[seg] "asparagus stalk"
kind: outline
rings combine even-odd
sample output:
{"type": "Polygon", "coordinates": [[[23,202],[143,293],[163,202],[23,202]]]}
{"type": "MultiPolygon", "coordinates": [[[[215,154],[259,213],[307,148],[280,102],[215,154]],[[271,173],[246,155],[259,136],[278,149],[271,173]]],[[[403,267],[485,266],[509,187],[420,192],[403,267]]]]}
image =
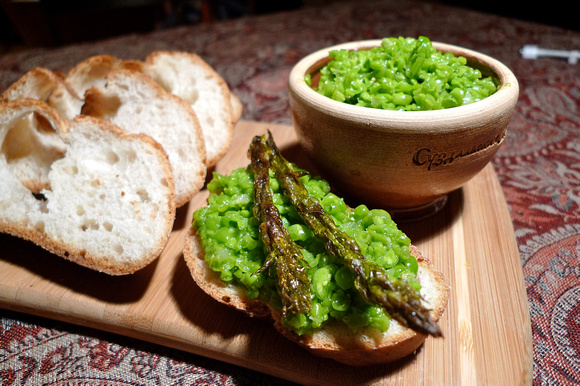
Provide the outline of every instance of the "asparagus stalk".
{"type": "Polygon", "coordinates": [[[358,245],[355,240],[337,228],[332,218],[325,213],[320,203],[310,195],[299,179],[292,166],[281,154],[273,140],[270,132],[266,145],[269,149],[271,167],[284,190],[285,194],[296,208],[305,222],[317,237],[325,243],[327,251],[339,257],[343,262],[355,275],[355,286],[363,298],[369,303],[382,306],[395,319],[403,325],[421,333],[436,336],[442,336],[440,328],[431,318],[429,311],[422,303],[420,294],[416,291],[404,280],[390,280],[385,270],[363,256],[358,245]]]}
{"type": "Polygon", "coordinates": [[[269,173],[270,165],[270,157],[264,142],[255,137],[250,147],[250,153],[251,163],[254,174],[254,216],[261,221],[259,229],[261,237],[268,252],[264,265],[256,272],[262,272],[275,264],[278,279],[277,284],[277,289],[282,301],[284,318],[289,311],[295,314],[309,312],[312,306],[310,283],[307,271],[301,261],[306,264],[299,247],[291,238],[283,223],[279,212],[273,202],[269,173]]]}

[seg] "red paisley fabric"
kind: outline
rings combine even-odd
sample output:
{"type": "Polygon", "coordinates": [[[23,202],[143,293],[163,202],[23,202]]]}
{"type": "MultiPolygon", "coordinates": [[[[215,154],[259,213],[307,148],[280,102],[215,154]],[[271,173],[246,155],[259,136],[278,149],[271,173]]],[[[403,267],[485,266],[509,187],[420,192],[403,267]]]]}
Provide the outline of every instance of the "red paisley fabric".
{"type": "MultiPolygon", "coordinates": [[[[521,93],[505,142],[493,161],[509,205],[518,243],[529,301],[534,341],[534,368],[533,381],[535,385],[577,384],[580,379],[580,65],[568,64],[564,59],[544,58],[536,60],[522,59],[519,51],[524,44],[536,44],[542,47],[566,50],[580,50],[580,32],[456,8],[430,2],[358,1],[303,8],[296,11],[238,19],[206,25],[202,24],[51,49],[30,49],[0,56],[0,89],[4,89],[29,70],[37,66],[65,72],[82,59],[95,54],[108,54],[127,59],[142,59],[153,50],[168,49],[196,52],[218,71],[244,103],[243,119],[291,124],[286,85],[290,69],[302,56],[326,46],[346,41],[394,36],[427,36],[433,39],[472,48],[497,58],[513,70],[519,80],[521,93]]],[[[0,310],[0,380],[6,385],[91,383],[108,384],[281,384],[280,380],[212,360],[88,329],[0,310]]]]}

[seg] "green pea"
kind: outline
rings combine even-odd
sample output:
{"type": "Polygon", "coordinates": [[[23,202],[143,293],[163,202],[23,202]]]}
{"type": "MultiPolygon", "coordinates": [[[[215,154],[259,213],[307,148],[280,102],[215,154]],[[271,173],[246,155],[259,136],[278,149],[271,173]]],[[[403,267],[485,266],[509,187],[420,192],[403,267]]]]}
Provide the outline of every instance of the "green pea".
{"type": "Polygon", "coordinates": [[[258,246],[258,241],[250,235],[246,234],[241,238],[240,243],[240,247],[247,250],[251,250],[257,248],[258,246]]]}
{"type": "Polygon", "coordinates": [[[348,310],[350,303],[350,297],[344,291],[338,290],[337,292],[333,294],[331,300],[333,309],[337,310],[338,311],[344,311],[348,310]]]}
{"type": "Polygon", "coordinates": [[[327,298],[329,291],[329,284],[332,279],[332,272],[330,266],[326,266],[319,269],[314,273],[312,285],[316,294],[320,298],[327,298]]]}
{"type": "Polygon", "coordinates": [[[302,224],[293,224],[288,227],[288,231],[291,237],[294,241],[303,241],[309,239],[311,236],[311,232],[310,230],[306,225],[302,224]]]}
{"type": "Polygon", "coordinates": [[[329,308],[323,304],[319,302],[314,302],[310,314],[310,318],[312,321],[312,327],[316,328],[320,327],[329,317],[329,308]]]}
{"type": "Polygon", "coordinates": [[[354,214],[355,218],[361,219],[365,217],[369,212],[369,210],[367,206],[365,205],[358,205],[354,210],[354,214]]]}
{"type": "Polygon", "coordinates": [[[368,325],[369,323],[369,319],[367,314],[363,312],[354,312],[344,316],[343,321],[348,326],[353,330],[357,330],[368,325]]]}
{"type": "Polygon", "coordinates": [[[305,314],[292,314],[292,316],[288,319],[286,321],[287,324],[296,329],[299,329],[306,326],[308,322],[307,318],[305,314]]]}
{"type": "Polygon", "coordinates": [[[399,93],[395,93],[393,96],[393,103],[397,105],[406,105],[410,104],[413,100],[413,96],[400,92],[399,93]]]}
{"type": "Polygon", "coordinates": [[[335,276],[335,280],[338,286],[339,287],[343,290],[347,290],[354,287],[354,276],[350,269],[346,267],[342,267],[336,272],[335,276]]]}
{"type": "Polygon", "coordinates": [[[390,320],[389,316],[385,314],[383,309],[378,307],[372,307],[369,311],[369,324],[372,326],[377,328],[381,330],[387,330],[390,324],[390,320]]]}

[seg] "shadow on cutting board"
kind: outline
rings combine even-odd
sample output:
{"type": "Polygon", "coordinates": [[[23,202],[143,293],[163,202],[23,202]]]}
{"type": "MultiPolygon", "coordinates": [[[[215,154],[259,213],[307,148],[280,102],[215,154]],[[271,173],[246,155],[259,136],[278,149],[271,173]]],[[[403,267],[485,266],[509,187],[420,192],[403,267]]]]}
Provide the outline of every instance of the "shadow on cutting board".
{"type": "Polygon", "coordinates": [[[58,285],[68,290],[89,296],[102,301],[117,304],[131,303],[137,301],[142,297],[148,286],[158,261],[158,258],[146,267],[131,275],[119,276],[112,276],[86,268],[49,252],[29,241],[6,234],[0,234],[0,259],[26,270],[34,276],[58,285]]]}

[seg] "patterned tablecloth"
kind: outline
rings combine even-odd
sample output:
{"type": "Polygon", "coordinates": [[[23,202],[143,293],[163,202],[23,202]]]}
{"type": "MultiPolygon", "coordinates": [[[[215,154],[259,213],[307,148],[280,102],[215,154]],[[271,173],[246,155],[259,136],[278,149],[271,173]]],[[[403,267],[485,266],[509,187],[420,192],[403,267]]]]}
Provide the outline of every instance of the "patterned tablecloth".
{"type": "MultiPolygon", "coordinates": [[[[30,69],[38,66],[64,72],[89,55],[108,54],[125,59],[142,59],[153,50],[166,49],[196,52],[221,74],[244,103],[243,119],[291,124],[286,85],[289,72],[298,59],[315,50],[340,42],[389,36],[427,36],[432,39],[476,49],[496,58],[512,69],[520,82],[521,95],[506,140],[493,161],[509,205],[518,243],[530,307],[534,347],[534,384],[572,384],[580,379],[580,64],[568,64],[566,60],[549,58],[534,60],[521,59],[520,48],[525,44],[536,44],[546,48],[580,50],[580,32],[568,30],[445,6],[440,4],[390,1],[374,2],[355,1],[320,7],[308,7],[295,11],[157,31],[146,35],[130,35],[108,40],[50,49],[41,48],[0,55],[0,89],[4,89],[30,69]]],[[[280,380],[205,358],[77,326],[0,310],[0,380],[5,384],[56,384],[85,381],[118,384],[279,384],[280,380]]]]}

